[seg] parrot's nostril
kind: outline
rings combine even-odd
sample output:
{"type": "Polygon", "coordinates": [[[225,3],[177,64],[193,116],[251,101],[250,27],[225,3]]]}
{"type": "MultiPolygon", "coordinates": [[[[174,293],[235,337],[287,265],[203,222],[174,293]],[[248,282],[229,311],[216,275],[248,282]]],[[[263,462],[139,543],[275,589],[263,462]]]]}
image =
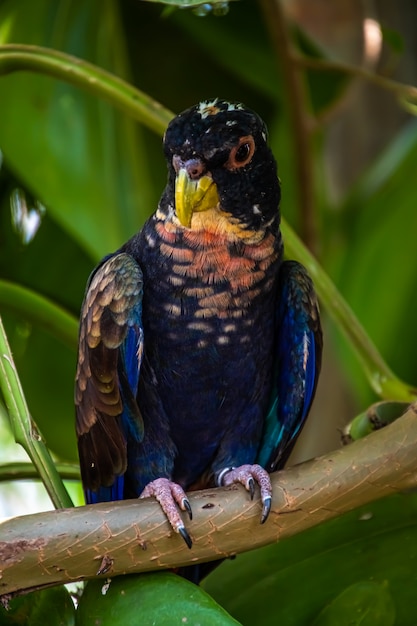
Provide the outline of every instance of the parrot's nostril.
{"type": "Polygon", "coordinates": [[[177,173],[181,169],[185,169],[188,175],[191,180],[197,180],[203,176],[206,172],[206,167],[204,163],[201,159],[197,158],[193,158],[183,161],[180,156],[174,155],[172,162],[174,168],[177,173]]]}
{"type": "Polygon", "coordinates": [[[196,180],[206,173],[206,169],[204,163],[199,159],[190,159],[183,164],[189,176],[192,180],[196,180]]]}

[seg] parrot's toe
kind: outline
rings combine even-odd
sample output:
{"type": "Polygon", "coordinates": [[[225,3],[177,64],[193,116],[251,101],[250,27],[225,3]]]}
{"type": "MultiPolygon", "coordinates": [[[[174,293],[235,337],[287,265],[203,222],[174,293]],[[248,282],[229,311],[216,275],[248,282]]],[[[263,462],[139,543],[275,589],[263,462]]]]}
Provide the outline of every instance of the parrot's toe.
{"type": "Polygon", "coordinates": [[[254,488],[256,482],[259,486],[261,495],[262,505],[261,523],[265,522],[269,515],[271,507],[272,489],[270,477],[267,471],[257,464],[247,464],[235,468],[231,468],[220,472],[218,482],[219,486],[229,486],[235,483],[241,483],[249,491],[252,500],[254,496],[254,488]]]}
{"type": "Polygon", "coordinates": [[[183,511],[187,512],[190,519],[192,519],[192,512],[190,503],[182,487],[166,478],[159,478],[147,484],[139,498],[155,497],[159,503],[169,522],[174,531],[180,534],[184,540],[189,549],[192,547],[192,541],[184,525],[184,523],[178,511],[178,507],[183,511]]]}

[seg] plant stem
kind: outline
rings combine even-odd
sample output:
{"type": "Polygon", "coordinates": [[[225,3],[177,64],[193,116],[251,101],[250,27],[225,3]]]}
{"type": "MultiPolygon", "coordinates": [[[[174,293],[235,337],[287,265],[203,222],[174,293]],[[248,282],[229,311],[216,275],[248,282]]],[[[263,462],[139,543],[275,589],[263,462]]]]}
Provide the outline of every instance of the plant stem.
{"type": "Polygon", "coordinates": [[[384,360],[374,344],[345,300],[329,277],[287,223],[283,220],[282,225],[283,236],[287,255],[298,260],[307,267],[312,278],[319,298],[326,308],[329,315],[348,339],[361,363],[370,385],[375,392],[383,399],[410,402],[416,400],[417,390],[396,377],[384,360]]]}
{"type": "Polygon", "coordinates": [[[65,508],[74,506],[63,484],[48,450],[43,441],[30,415],[13,359],[1,318],[0,319],[0,386],[9,414],[12,429],[16,443],[20,444],[25,450],[39,474],[55,508],[65,508]]]}
{"type": "Polygon", "coordinates": [[[39,46],[7,44],[0,47],[0,76],[17,71],[33,71],[48,75],[80,87],[96,96],[103,97],[119,108],[140,121],[159,134],[163,133],[168,123],[172,118],[174,114],[144,93],[118,77],[86,61],[65,53],[39,46]]]}
{"type": "MultiPolygon", "coordinates": [[[[38,471],[31,463],[21,462],[12,462],[8,463],[0,464],[0,482],[23,480],[39,480],[40,478],[38,471]]],[[[62,463],[56,463],[55,466],[62,480],[80,480],[80,471],[79,466],[62,463]]]]}
{"type": "Polygon", "coordinates": [[[340,72],[364,79],[396,95],[402,104],[413,115],[417,114],[416,104],[417,102],[417,87],[412,85],[403,84],[375,73],[363,67],[350,65],[345,63],[324,59],[320,59],[306,56],[299,53],[292,53],[293,62],[300,67],[313,69],[319,71],[336,71],[340,72]]]}

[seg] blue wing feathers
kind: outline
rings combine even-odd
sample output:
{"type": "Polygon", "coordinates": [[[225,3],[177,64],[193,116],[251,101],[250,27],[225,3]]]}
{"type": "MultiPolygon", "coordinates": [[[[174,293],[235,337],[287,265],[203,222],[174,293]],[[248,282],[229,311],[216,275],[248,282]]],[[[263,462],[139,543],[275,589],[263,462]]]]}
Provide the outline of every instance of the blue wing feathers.
{"type": "Polygon", "coordinates": [[[257,461],[270,472],[282,466],[289,455],[308,414],[314,396],[320,368],[322,340],[317,302],[311,281],[305,269],[299,263],[288,261],[282,264],[278,300],[277,313],[274,384],[269,411],[266,418],[263,437],[257,461]]]}
{"type": "Polygon", "coordinates": [[[136,399],[138,387],[140,367],[142,358],[143,332],[139,326],[135,325],[130,328],[124,342],[120,348],[119,369],[118,367],[120,392],[123,406],[122,419],[122,427],[127,440],[132,439],[139,442],[143,439],[144,431],[143,420],[136,399]]]}
{"type": "Polygon", "coordinates": [[[120,500],[124,499],[124,475],[117,477],[114,482],[110,487],[101,487],[95,491],[87,489],[85,491],[85,499],[87,504],[96,504],[102,502],[108,502],[120,500]]]}
{"type": "Polygon", "coordinates": [[[320,367],[317,364],[317,342],[315,334],[311,329],[306,337],[308,344],[308,357],[305,369],[305,391],[304,404],[303,419],[306,418],[312,403],[316,389],[318,376],[320,367]]]}

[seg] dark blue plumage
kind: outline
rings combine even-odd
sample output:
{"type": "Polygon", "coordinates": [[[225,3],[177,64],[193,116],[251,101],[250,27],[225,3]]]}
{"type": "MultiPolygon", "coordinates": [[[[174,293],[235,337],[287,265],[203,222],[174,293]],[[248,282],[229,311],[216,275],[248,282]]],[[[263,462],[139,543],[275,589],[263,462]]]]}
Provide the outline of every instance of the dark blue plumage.
{"type": "Polygon", "coordinates": [[[282,260],[283,249],[279,225],[280,190],[275,161],[268,146],[266,128],[258,116],[242,105],[215,100],[189,109],[171,121],[163,142],[168,165],[168,182],[156,213],[147,221],[142,230],[113,255],[108,256],[91,276],[82,308],[76,390],[77,429],[82,476],[88,502],[154,495],[160,502],[172,526],[192,545],[176,506],[191,513],[184,491],[240,481],[252,491],[254,482],[260,483],[264,520],[268,517],[271,491],[268,473],[283,466],[306,418],[314,396],[321,360],[321,333],[317,303],[311,281],[302,265],[282,260]]]}

